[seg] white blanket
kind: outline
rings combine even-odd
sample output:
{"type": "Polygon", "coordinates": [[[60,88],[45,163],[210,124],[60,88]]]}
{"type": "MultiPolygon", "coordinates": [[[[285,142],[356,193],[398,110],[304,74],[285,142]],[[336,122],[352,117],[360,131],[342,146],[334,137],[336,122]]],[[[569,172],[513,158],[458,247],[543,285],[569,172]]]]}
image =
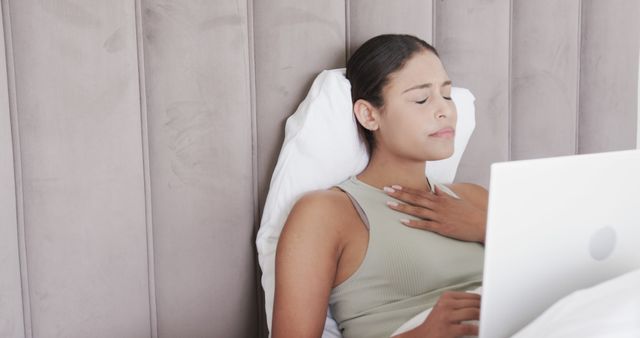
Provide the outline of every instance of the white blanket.
{"type": "Polygon", "coordinates": [[[536,319],[512,337],[517,338],[537,338],[541,337],[550,338],[570,337],[591,338],[603,338],[607,337],[624,338],[640,338],[640,270],[635,270],[587,289],[576,291],[557,302],[536,319]]]}
{"type": "MultiPolygon", "coordinates": [[[[592,338],[640,338],[640,270],[635,270],[592,287],[576,291],[558,301],[532,322],[515,334],[511,338],[564,338],[569,337],[592,338]]],[[[411,330],[421,324],[431,312],[431,308],[416,315],[397,329],[391,336],[411,330]]],[[[482,287],[468,292],[481,293],[482,287]]]]}

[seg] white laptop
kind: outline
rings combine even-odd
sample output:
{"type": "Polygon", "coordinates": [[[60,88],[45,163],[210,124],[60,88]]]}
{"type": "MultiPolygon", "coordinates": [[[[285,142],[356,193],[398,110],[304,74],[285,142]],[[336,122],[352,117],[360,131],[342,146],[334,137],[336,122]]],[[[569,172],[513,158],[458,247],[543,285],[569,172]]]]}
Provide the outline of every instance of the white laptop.
{"type": "Polygon", "coordinates": [[[624,151],[496,163],[491,168],[483,289],[479,338],[499,338],[511,336],[542,313],[556,301],[576,290],[594,285],[640,267],[640,150],[624,151]]]}

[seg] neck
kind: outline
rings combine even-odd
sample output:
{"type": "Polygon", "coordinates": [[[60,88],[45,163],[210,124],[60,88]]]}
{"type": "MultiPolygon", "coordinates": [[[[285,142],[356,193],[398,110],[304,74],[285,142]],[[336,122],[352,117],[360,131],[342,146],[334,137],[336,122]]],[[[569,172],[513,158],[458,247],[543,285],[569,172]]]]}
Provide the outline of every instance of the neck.
{"type": "Polygon", "coordinates": [[[427,191],[429,188],[425,175],[425,161],[410,160],[405,158],[399,158],[388,153],[384,153],[380,151],[374,151],[367,166],[357,177],[361,181],[377,188],[381,189],[386,186],[397,185],[404,187],[427,191]]]}

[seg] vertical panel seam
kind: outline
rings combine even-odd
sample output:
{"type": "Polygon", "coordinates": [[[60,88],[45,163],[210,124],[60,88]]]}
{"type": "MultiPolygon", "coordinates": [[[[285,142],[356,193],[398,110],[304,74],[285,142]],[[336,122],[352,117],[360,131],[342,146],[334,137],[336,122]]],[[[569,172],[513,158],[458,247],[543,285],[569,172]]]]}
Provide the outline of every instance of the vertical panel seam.
{"type": "Polygon", "coordinates": [[[255,73],[254,46],[253,21],[253,0],[247,0],[247,25],[248,57],[249,90],[250,100],[249,104],[250,106],[251,124],[252,170],[253,174],[252,183],[253,207],[254,218],[254,229],[256,232],[259,228],[259,220],[260,216],[259,211],[258,186],[258,168],[257,127],[255,73]]]}
{"type": "Polygon", "coordinates": [[[257,331],[258,337],[267,337],[268,333],[263,331],[267,325],[262,314],[264,310],[264,298],[261,291],[261,287],[259,263],[257,255],[257,244],[255,243],[260,225],[261,216],[259,202],[259,185],[258,156],[258,135],[256,99],[255,70],[254,22],[254,5],[253,0],[246,0],[247,24],[247,43],[248,63],[250,107],[251,129],[251,161],[252,183],[251,187],[252,191],[253,215],[253,225],[252,244],[255,254],[254,263],[255,279],[257,312],[255,314],[257,317],[257,331]]]}
{"type": "Polygon", "coordinates": [[[512,115],[512,98],[513,92],[512,88],[513,80],[512,82],[513,52],[513,27],[514,5],[514,1],[510,0],[509,5],[509,20],[508,35],[509,33],[508,42],[508,53],[507,88],[507,105],[508,113],[507,111],[508,124],[507,137],[508,141],[507,148],[507,160],[511,161],[513,156],[512,143],[513,138],[512,133],[513,116],[512,115]]]}
{"type": "Polygon", "coordinates": [[[145,209],[145,218],[147,246],[148,287],[150,326],[151,338],[158,338],[157,311],[157,305],[155,281],[155,267],[154,244],[151,193],[150,171],[149,158],[148,125],[148,119],[146,95],[146,87],[144,65],[144,59],[142,21],[141,11],[142,7],[141,0],[135,0],[135,22],[136,36],[137,58],[139,90],[140,102],[141,140],[142,151],[145,209]]]}
{"type": "Polygon", "coordinates": [[[432,28],[431,45],[435,48],[437,49],[436,43],[437,15],[437,2],[436,0],[432,0],[431,4],[432,6],[432,28]]]}
{"type": "Polygon", "coordinates": [[[351,7],[350,0],[345,0],[345,42],[346,46],[345,51],[345,66],[349,59],[351,51],[351,22],[350,18],[351,14],[351,7]]]}
{"type": "Polygon", "coordinates": [[[577,39],[577,58],[576,90],[576,103],[575,114],[574,137],[574,154],[580,154],[580,118],[581,120],[580,111],[580,94],[581,72],[582,41],[582,27],[583,13],[582,15],[583,7],[582,0],[578,0],[578,16],[577,39]]]}
{"type": "Polygon", "coordinates": [[[21,290],[24,332],[25,337],[30,338],[33,336],[33,325],[31,313],[30,284],[27,265],[28,261],[24,216],[24,197],[22,175],[21,146],[19,128],[19,122],[17,110],[17,99],[14,57],[10,12],[10,8],[7,0],[2,0],[1,5],[3,20],[3,29],[5,44],[5,52],[7,71],[7,83],[9,104],[10,124],[12,141],[16,205],[17,237],[19,251],[18,256],[20,275],[21,290]]]}

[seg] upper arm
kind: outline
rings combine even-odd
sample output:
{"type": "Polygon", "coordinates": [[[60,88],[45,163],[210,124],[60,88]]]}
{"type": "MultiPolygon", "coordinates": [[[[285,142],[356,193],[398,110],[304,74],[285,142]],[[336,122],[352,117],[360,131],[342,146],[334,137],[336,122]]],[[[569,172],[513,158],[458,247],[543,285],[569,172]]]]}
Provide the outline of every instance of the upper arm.
{"type": "Polygon", "coordinates": [[[451,185],[451,189],[463,199],[467,200],[471,203],[486,210],[488,205],[488,191],[483,187],[479,185],[471,183],[457,183],[451,185]]]}
{"type": "Polygon", "coordinates": [[[340,235],[338,226],[340,218],[331,210],[336,208],[335,192],[320,191],[305,195],[295,204],[285,224],[277,246],[276,257],[276,269],[275,296],[273,316],[273,338],[292,337],[320,337],[324,326],[330,292],[334,282],[340,250],[340,235]]]}

